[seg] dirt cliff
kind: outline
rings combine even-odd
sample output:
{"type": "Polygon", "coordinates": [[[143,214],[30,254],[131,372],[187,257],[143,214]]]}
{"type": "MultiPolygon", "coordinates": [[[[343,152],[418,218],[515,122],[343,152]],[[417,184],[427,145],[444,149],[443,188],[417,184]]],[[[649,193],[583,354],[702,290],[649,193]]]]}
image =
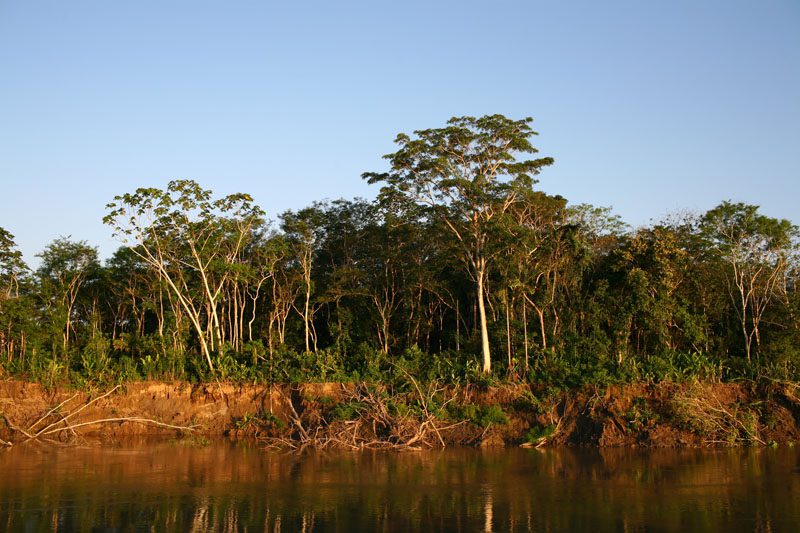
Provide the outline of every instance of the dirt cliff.
{"type": "Polygon", "coordinates": [[[172,436],[190,434],[270,439],[287,443],[313,435],[330,435],[328,442],[346,441],[352,432],[353,446],[383,440],[400,443],[399,428],[408,432],[409,424],[432,428],[425,439],[408,437],[419,445],[563,445],[673,447],[679,446],[790,445],[800,441],[800,404],[798,386],[790,383],[678,384],[634,384],[552,393],[546,386],[506,385],[495,387],[457,386],[413,392],[403,397],[381,386],[329,383],[294,385],[255,385],[131,382],[112,390],[78,391],[67,388],[48,389],[37,383],[10,380],[0,381],[0,440],[8,444],[26,441],[31,437],[52,442],[72,442],[86,438],[108,441],[134,436],[172,436]]]}

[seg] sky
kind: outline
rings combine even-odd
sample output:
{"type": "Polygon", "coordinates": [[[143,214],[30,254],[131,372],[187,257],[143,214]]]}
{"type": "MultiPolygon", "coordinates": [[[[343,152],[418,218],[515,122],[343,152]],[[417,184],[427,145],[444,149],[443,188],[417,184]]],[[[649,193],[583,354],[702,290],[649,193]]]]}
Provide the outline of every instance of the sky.
{"type": "Polygon", "coordinates": [[[172,179],[192,179],[219,195],[248,192],[274,221],[283,210],[303,208],[316,200],[375,196],[377,189],[360,179],[362,172],[387,170],[382,155],[393,151],[397,133],[444,126],[449,117],[500,113],[515,119],[533,116],[539,155],[555,157],[555,164],[542,172],[537,188],[571,201],[609,207],[634,228],[679,211],[703,212],[728,199],[760,205],[762,213],[800,223],[800,0],[544,1],[338,1],[268,2],[181,0],[82,1],[0,0],[0,226],[11,232],[29,265],[37,265],[36,254],[60,235],[90,242],[107,259],[119,245],[101,220],[112,197],[146,186],[163,188],[172,179]]]}

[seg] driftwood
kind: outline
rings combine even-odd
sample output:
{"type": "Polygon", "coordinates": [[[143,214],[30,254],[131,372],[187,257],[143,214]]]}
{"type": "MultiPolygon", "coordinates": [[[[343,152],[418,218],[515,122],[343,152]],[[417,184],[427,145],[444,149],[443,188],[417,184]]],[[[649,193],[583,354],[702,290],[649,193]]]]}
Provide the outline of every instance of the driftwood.
{"type": "MultiPolygon", "coordinates": [[[[183,431],[194,431],[198,426],[181,426],[169,424],[153,419],[138,417],[117,417],[72,421],[83,411],[100,400],[109,396],[120,387],[116,386],[110,390],[64,413],[63,409],[71,402],[78,397],[77,393],[49,409],[26,428],[17,427],[4,417],[7,426],[13,431],[23,436],[23,443],[34,441],[55,444],[73,443],[81,437],[75,429],[109,423],[118,423],[129,422],[150,425],[183,431]],[[60,440],[53,440],[54,436],[60,440]]],[[[0,439],[0,445],[12,446],[13,442],[7,442],[0,439]]]]}
{"type": "MultiPolygon", "coordinates": [[[[296,406],[289,402],[290,422],[294,430],[291,435],[263,439],[268,447],[301,451],[307,448],[321,450],[333,448],[354,450],[377,449],[406,450],[419,450],[425,448],[446,447],[446,442],[442,434],[466,423],[466,420],[445,422],[439,419],[431,408],[433,397],[445,393],[446,388],[430,385],[424,390],[412,376],[406,375],[413,387],[413,393],[391,395],[385,386],[360,384],[353,387],[342,385],[340,404],[355,406],[355,416],[349,420],[333,418],[327,421],[325,417],[300,415],[296,406]],[[419,409],[408,409],[402,414],[389,404],[406,405],[412,402],[418,403],[419,409]]],[[[440,411],[456,397],[452,396],[437,407],[440,411]]]]}
{"type": "Polygon", "coordinates": [[[707,396],[684,392],[675,396],[673,400],[673,409],[695,429],[706,436],[705,440],[706,444],[731,444],[738,441],[755,442],[761,445],[768,445],[758,434],[756,414],[745,409],[742,413],[737,408],[729,409],[720,400],[712,396],[707,396]]]}

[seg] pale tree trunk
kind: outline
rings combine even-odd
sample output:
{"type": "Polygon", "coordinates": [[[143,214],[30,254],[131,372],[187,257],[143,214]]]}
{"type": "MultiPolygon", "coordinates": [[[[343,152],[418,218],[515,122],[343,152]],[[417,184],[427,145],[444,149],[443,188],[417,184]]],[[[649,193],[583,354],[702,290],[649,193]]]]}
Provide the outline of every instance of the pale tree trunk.
{"type": "Polygon", "coordinates": [[[239,308],[238,325],[238,332],[239,346],[243,345],[245,336],[244,334],[246,303],[247,303],[245,291],[242,291],[239,296],[240,304],[239,308]]]}
{"type": "Polygon", "coordinates": [[[305,332],[305,351],[308,352],[310,351],[310,336],[311,338],[309,319],[310,292],[307,284],[307,288],[305,294],[304,311],[303,315],[305,332]]]}
{"type": "Polygon", "coordinates": [[[397,306],[395,291],[388,287],[384,287],[380,296],[376,294],[372,293],[372,299],[381,322],[378,326],[378,336],[382,351],[387,354],[389,353],[390,337],[390,328],[392,316],[397,306]]]}
{"type": "Polygon", "coordinates": [[[540,330],[542,338],[542,349],[547,351],[547,338],[545,325],[544,314],[544,309],[537,306],[535,306],[535,309],[539,318],[540,326],[540,330]]]}
{"type": "Polygon", "coordinates": [[[746,355],[747,367],[751,366],[752,333],[748,331],[748,302],[751,289],[746,288],[745,273],[742,267],[734,260],[731,265],[733,269],[733,281],[736,287],[738,302],[734,294],[729,285],[728,287],[730,296],[734,302],[734,306],[738,308],[738,316],[743,337],[743,342],[746,355]]]}
{"type": "Polygon", "coordinates": [[[252,302],[252,312],[250,320],[248,322],[248,340],[252,342],[253,340],[253,332],[252,328],[253,324],[256,319],[257,309],[257,302],[259,298],[259,294],[262,286],[264,282],[269,278],[263,275],[259,281],[256,287],[255,294],[251,295],[248,289],[247,293],[252,302]]]}
{"type": "Polygon", "coordinates": [[[184,294],[170,275],[165,266],[163,259],[160,263],[153,262],[158,269],[159,274],[171,290],[168,294],[173,294],[177,300],[178,306],[184,310],[196,332],[201,346],[201,351],[208,364],[210,370],[214,375],[215,371],[205,331],[200,321],[200,312],[188,298],[184,294]]]}
{"type": "Polygon", "coordinates": [[[508,292],[506,289],[505,315],[506,323],[507,349],[507,359],[509,371],[512,367],[512,351],[510,318],[510,312],[511,302],[509,298],[508,292]]]}
{"type": "Polygon", "coordinates": [[[303,264],[305,288],[304,310],[303,315],[305,334],[305,351],[310,353],[311,349],[310,343],[311,339],[310,314],[311,282],[311,256],[309,252],[304,258],[303,264]]]}
{"type": "MultiPolygon", "coordinates": [[[[199,273],[207,302],[207,312],[209,316],[208,323],[208,335],[210,339],[211,350],[220,349],[223,341],[221,325],[217,310],[217,302],[220,291],[225,281],[224,277],[218,285],[215,292],[212,295],[212,290],[206,269],[206,265],[202,260],[195,246],[195,242],[189,241],[191,251],[197,266],[197,272],[199,273]]],[[[211,362],[210,352],[206,345],[207,361],[211,362]]],[[[199,325],[199,320],[191,319],[199,325]]]]}
{"type": "Polygon", "coordinates": [[[159,293],[158,308],[160,312],[157,313],[158,333],[161,340],[164,336],[164,330],[166,318],[163,299],[162,290],[159,286],[159,293]]]}
{"type": "Polygon", "coordinates": [[[485,375],[491,372],[491,360],[486,312],[484,300],[484,287],[485,265],[481,260],[477,273],[477,288],[478,310],[480,322],[482,351],[482,370],[485,375]]]}
{"type": "Polygon", "coordinates": [[[389,351],[389,323],[388,319],[384,316],[382,316],[381,321],[381,327],[382,337],[381,341],[382,347],[382,351],[387,355],[389,351]]]}
{"type": "Polygon", "coordinates": [[[529,350],[528,341],[527,318],[527,310],[526,299],[524,296],[522,300],[523,324],[524,344],[524,348],[525,370],[527,375],[529,368],[529,350]]]}
{"type": "Polygon", "coordinates": [[[72,329],[72,322],[71,318],[72,312],[77,296],[78,290],[79,290],[83,280],[82,276],[75,276],[77,277],[69,282],[63,301],[66,309],[66,318],[65,331],[63,337],[63,345],[64,355],[66,356],[68,349],[70,333],[72,329]]]}
{"type": "MultiPolygon", "coordinates": [[[[310,335],[313,346],[313,353],[317,353],[318,349],[317,340],[317,334],[313,320],[309,320],[310,335]]],[[[312,315],[316,314],[317,309],[312,310],[312,315]]]]}
{"type": "Polygon", "coordinates": [[[460,305],[458,299],[456,299],[456,352],[460,354],[460,319],[461,321],[460,312],[460,305]]]}

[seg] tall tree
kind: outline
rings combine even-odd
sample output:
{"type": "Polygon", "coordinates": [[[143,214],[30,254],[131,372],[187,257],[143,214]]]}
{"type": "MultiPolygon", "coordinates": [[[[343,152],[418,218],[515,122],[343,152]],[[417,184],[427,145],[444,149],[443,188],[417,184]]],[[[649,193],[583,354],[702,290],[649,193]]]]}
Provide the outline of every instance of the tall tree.
{"type": "MultiPolygon", "coordinates": [[[[366,300],[365,283],[366,263],[372,259],[370,244],[371,229],[375,226],[375,209],[373,204],[362,199],[357,198],[351,201],[342,199],[333,201],[325,205],[322,217],[324,240],[319,247],[316,273],[317,285],[321,288],[318,292],[317,300],[327,307],[328,325],[329,334],[339,353],[344,355],[352,341],[353,329],[353,317],[362,301],[366,300]]],[[[360,326],[368,327],[367,323],[360,326]]]]}
{"type": "Polygon", "coordinates": [[[460,246],[467,272],[474,282],[479,315],[484,373],[491,372],[491,357],[485,303],[487,273],[492,257],[490,237],[491,224],[517,200],[519,191],[530,189],[542,167],[552,164],[553,158],[545,158],[517,160],[517,155],[538,153],[529,139],[536,134],[530,126],[532,119],[512,120],[500,115],[488,115],[478,118],[466,116],[449,119],[447,127],[414,131],[414,138],[404,134],[399,134],[394,142],[401,147],[395,152],[384,157],[390,161],[391,171],[384,173],[366,173],[362,176],[371,183],[384,183],[384,191],[404,194],[414,201],[432,207],[431,213],[445,224],[460,246]]]}
{"type": "MultiPolygon", "coordinates": [[[[521,303],[524,346],[524,359],[526,371],[528,369],[529,349],[527,324],[528,306],[532,307],[538,318],[541,350],[547,350],[547,337],[545,318],[548,306],[552,309],[561,278],[560,273],[564,257],[563,229],[566,224],[566,200],[559,196],[551,196],[539,191],[527,191],[512,207],[505,218],[509,237],[502,263],[506,286],[513,291],[511,299],[518,296],[521,303]]],[[[506,332],[510,338],[510,326],[506,332]]]]}
{"type": "Polygon", "coordinates": [[[39,278],[46,293],[49,297],[49,302],[56,315],[63,321],[63,349],[65,356],[68,350],[70,337],[73,331],[73,326],[75,307],[78,296],[88,278],[99,269],[96,247],[90,247],[86,241],[75,242],[66,237],[61,237],[52,242],[38,256],[41,260],[41,264],[37,272],[39,278]]]}
{"type": "Polygon", "coordinates": [[[197,335],[202,352],[210,369],[214,371],[211,351],[222,343],[221,323],[218,313],[219,298],[232,271],[227,267],[234,263],[256,227],[263,223],[263,211],[253,204],[253,199],[248,194],[238,193],[215,199],[212,191],[204,189],[192,180],[176,180],[169,183],[165,191],[155,188],[140,188],[134,192],[115,197],[114,202],[108,204],[109,213],[103,221],[114,228],[114,234],[131,247],[132,251],[153,268],[168,286],[171,293],[188,316],[197,335]]]}
{"type": "Polygon", "coordinates": [[[15,352],[24,353],[25,347],[25,332],[20,330],[20,322],[24,319],[19,304],[21,299],[20,286],[28,271],[28,267],[23,261],[21,252],[15,247],[14,236],[0,226],[0,356],[4,356],[6,361],[10,363],[15,352]]]}
{"type": "Polygon", "coordinates": [[[760,324],[764,313],[776,295],[785,288],[785,274],[790,265],[789,260],[798,236],[798,228],[785,219],[776,219],[760,214],[757,206],[726,201],[705,214],[701,220],[701,231],[709,240],[713,248],[727,264],[727,277],[729,294],[738,314],[747,362],[750,366],[754,340],[757,354],[761,347],[760,324]]]}
{"type": "Polygon", "coordinates": [[[281,214],[281,228],[284,232],[290,245],[302,273],[304,288],[303,308],[297,310],[303,320],[304,326],[305,351],[310,352],[313,343],[314,352],[317,352],[317,338],[313,323],[313,316],[316,310],[311,307],[311,300],[314,290],[312,271],[316,254],[324,235],[323,214],[324,207],[320,204],[316,204],[311,207],[305,208],[296,212],[290,210],[281,214]]]}

